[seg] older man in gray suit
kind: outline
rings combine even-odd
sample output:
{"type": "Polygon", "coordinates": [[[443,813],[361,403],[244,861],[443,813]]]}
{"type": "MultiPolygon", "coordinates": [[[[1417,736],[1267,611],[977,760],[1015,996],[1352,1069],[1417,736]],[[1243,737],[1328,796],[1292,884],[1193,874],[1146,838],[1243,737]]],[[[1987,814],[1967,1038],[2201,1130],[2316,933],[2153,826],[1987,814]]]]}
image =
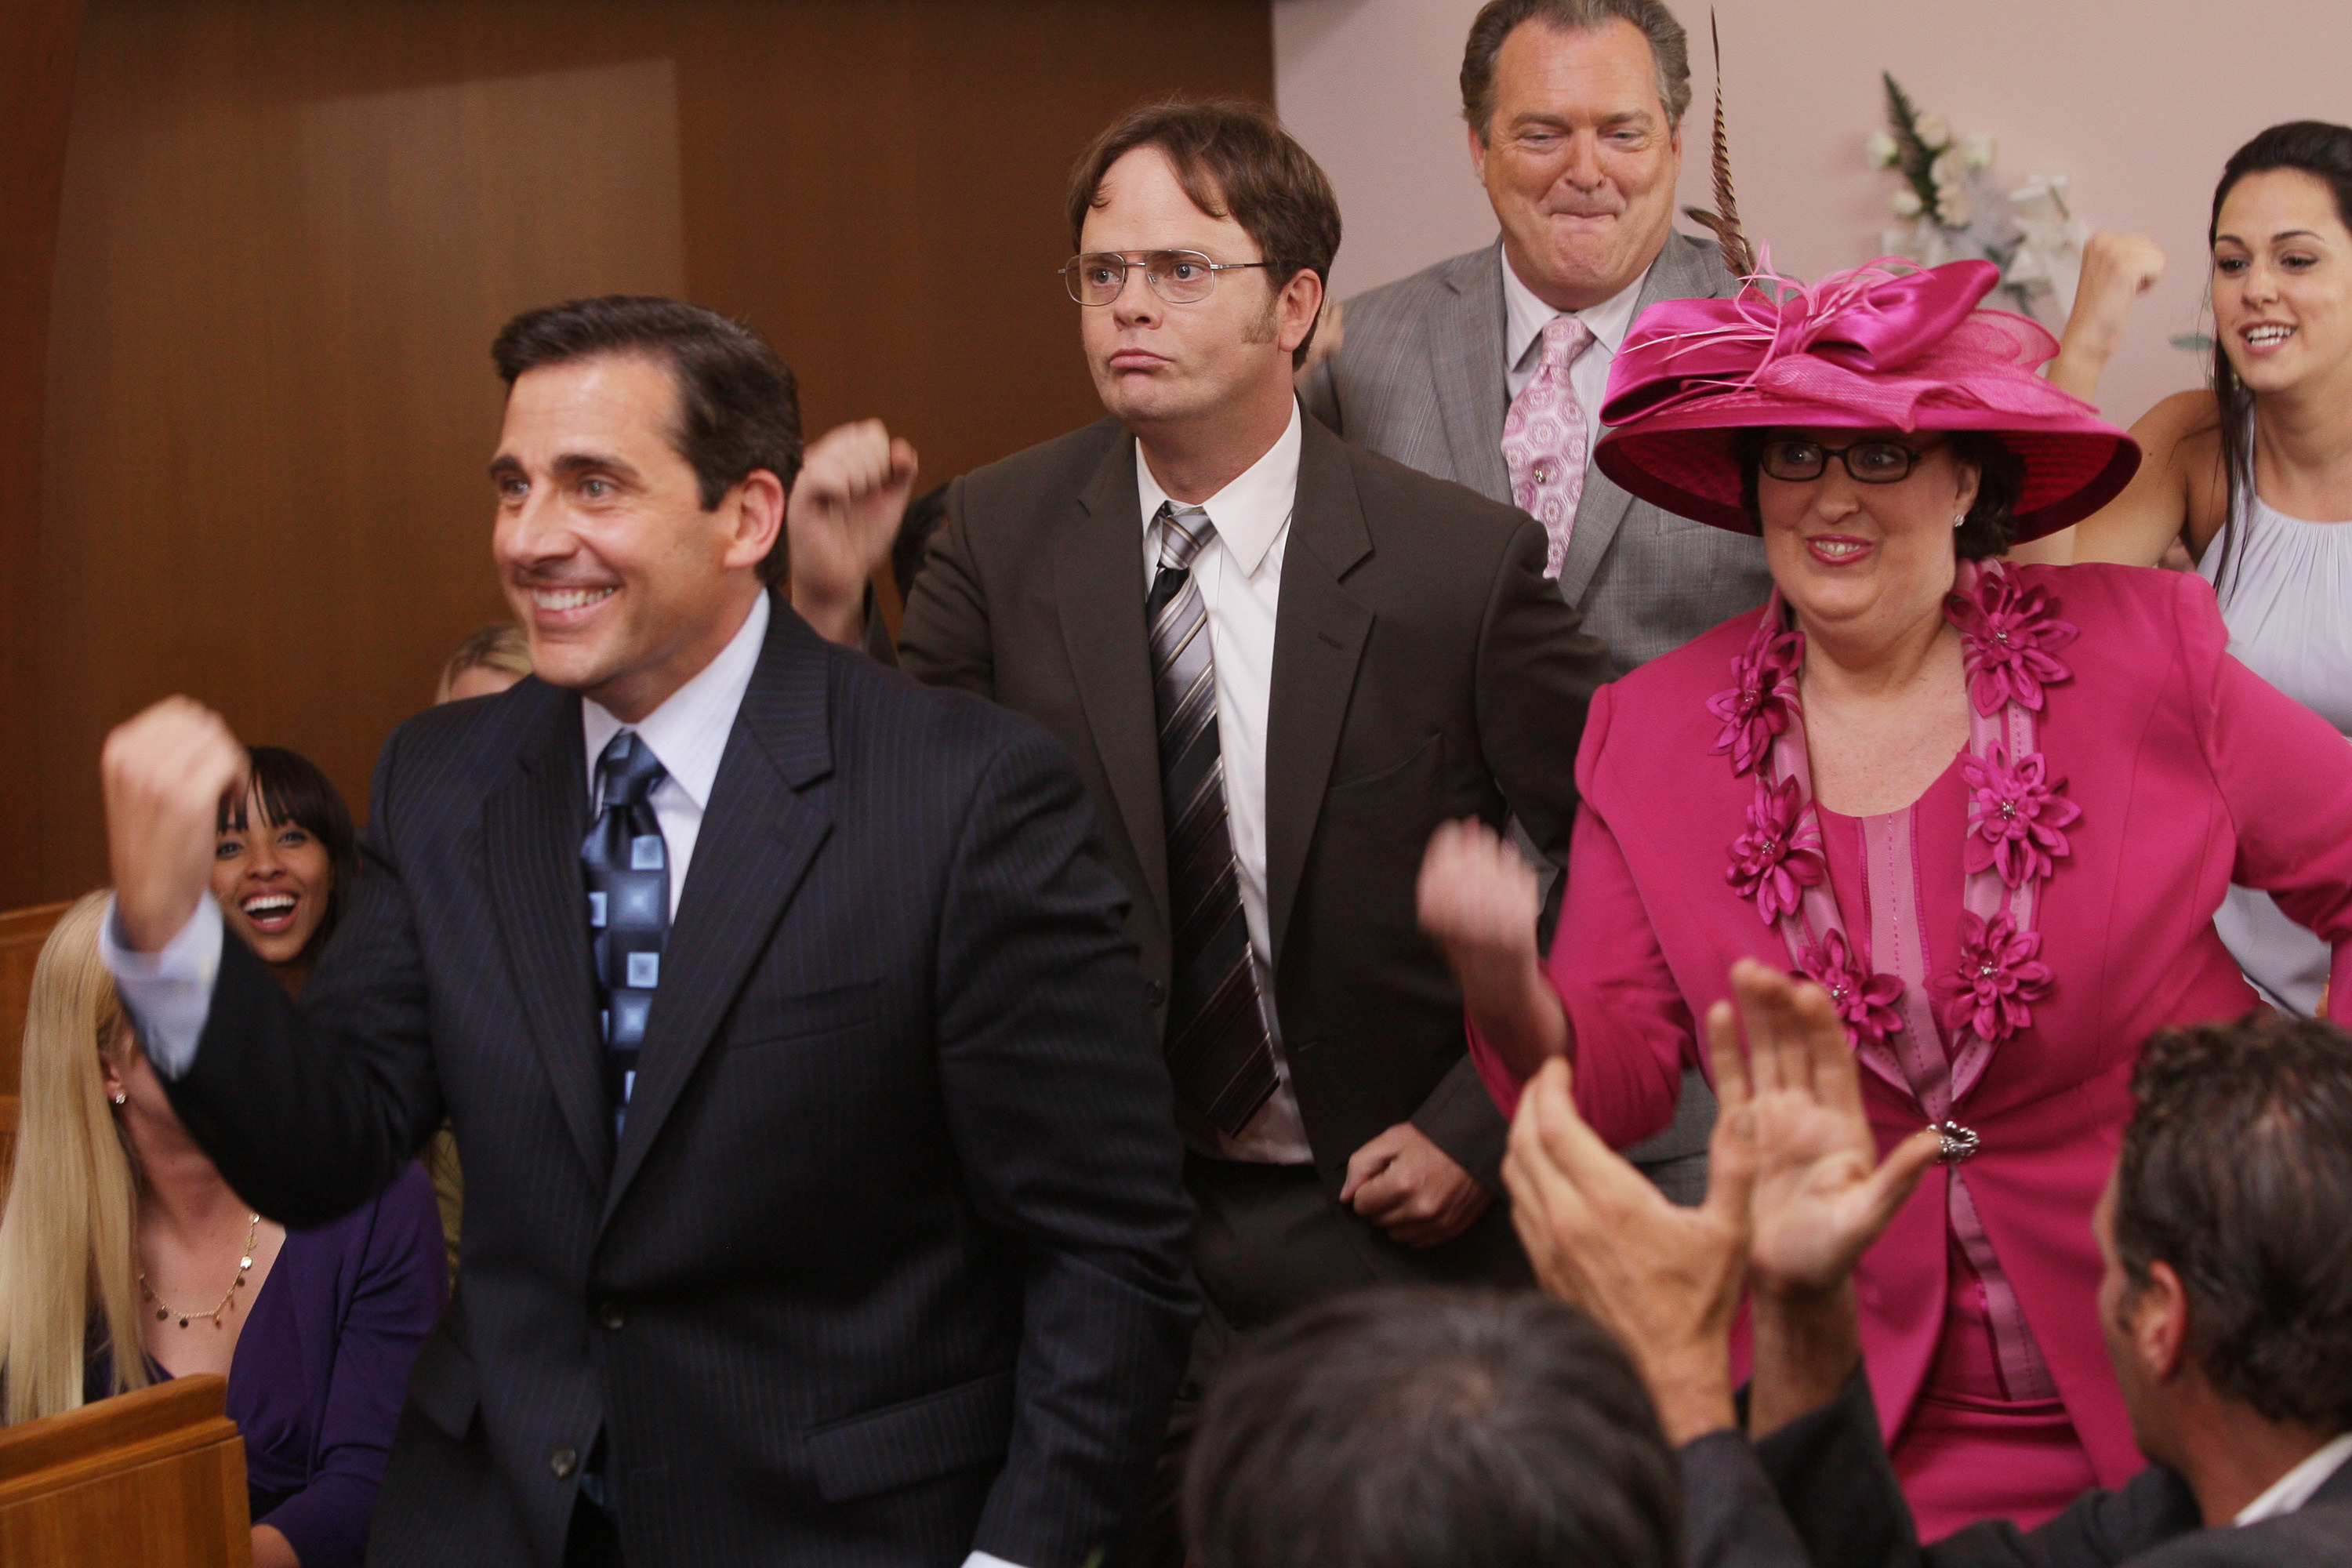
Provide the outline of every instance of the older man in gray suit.
{"type": "MultiPolygon", "coordinates": [[[[1675,232],[1672,222],[1689,85],[1685,30],[1659,0],[1488,0],[1470,28],[1461,77],[1471,156],[1502,226],[1498,242],[1356,298],[1344,306],[1344,345],[1304,378],[1306,407],[1349,440],[1531,512],[1550,534],[1549,574],[1624,669],[1667,652],[1763,600],[1771,587],[1759,542],[1674,516],[1632,497],[1589,466],[1612,359],[1639,310],[1660,299],[1727,296],[1738,287],[1711,244],[1675,232]]],[[[1633,1153],[1667,1192],[1691,1202],[1701,1193],[1712,1097],[1692,1074],[1676,1124],[1633,1153]]]]}

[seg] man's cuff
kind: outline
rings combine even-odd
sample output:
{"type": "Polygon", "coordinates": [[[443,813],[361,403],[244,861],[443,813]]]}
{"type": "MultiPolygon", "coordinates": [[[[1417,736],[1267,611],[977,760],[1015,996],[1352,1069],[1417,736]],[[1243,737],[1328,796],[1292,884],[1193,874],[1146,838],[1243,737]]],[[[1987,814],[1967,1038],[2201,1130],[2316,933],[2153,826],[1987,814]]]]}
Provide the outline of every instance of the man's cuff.
{"type": "Polygon", "coordinates": [[[969,1554],[962,1568],[1020,1568],[1020,1565],[1011,1563],[990,1553],[976,1551],[969,1554]]]}
{"type": "Polygon", "coordinates": [[[115,901],[110,898],[100,930],[100,959],[114,979],[145,1054],[159,1074],[168,1081],[182,1079],[193,1065],[216,982],[226,931],[217,902],[205,895],[184,927],[158,952],[142,954],[129,948],[119,931],[115,901]]]}

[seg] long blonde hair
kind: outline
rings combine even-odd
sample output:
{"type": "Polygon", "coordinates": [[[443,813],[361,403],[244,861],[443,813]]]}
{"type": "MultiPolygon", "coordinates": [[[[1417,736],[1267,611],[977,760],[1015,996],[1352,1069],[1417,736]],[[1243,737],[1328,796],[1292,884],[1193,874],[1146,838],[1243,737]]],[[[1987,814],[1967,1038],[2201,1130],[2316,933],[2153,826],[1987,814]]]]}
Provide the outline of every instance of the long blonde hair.
{"type": "Polygon", "coordinates": [[[0,1226],[0,1379],[6,1385],[0,1424],[11,1425],[81,1406],[86,1353],[100,1347],[111,1352],[114,1394],[150,1383],[140,1321],[135,1253],[138,1183],[132,1154],[108,1102],[101,1061],[133,1047],[117,989],[100,961],[98,938],[108,895],[97,891],[76,901],[44,944],[34,973],[23,1046],[19,1135],[14,1176],[0,1226]]]}

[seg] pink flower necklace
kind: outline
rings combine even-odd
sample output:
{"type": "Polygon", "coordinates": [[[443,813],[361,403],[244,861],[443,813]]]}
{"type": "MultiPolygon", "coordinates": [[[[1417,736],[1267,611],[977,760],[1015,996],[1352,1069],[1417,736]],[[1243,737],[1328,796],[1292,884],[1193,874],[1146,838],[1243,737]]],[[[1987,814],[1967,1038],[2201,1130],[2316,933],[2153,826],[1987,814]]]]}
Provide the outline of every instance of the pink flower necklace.
{"type": "MultiPolygon", "coordinates": [[[[1962,635],[1969,705],[1969,747],[1960,764],[1970,791],[1960,945],[1956,963],[1929,975],[1908,812],[1862,819],[1868,885],[1874,889],[1867,944],[1856,942],[1830,880],[1811,786],[1798,679],[1806,646],[1776,591],[1746,651],[1732,662],[1737,684],[1707,702],[1723,727],[1711,754],[1729,754],[1735,775],[1756,775],[1745,831],[1732,843],[1726,881],[1782,935],[1795,966],[1828,991],[1865,1067],[1913,1100],[1945,1140],[1944,1163],[1953,1165],[1978,1152],[1979,1135],[1952,1119],[2000,1043],[2032,1025],[2032,1008],[2055,983],[2034,927],[2040,884],[2072,850],[2065,830],[2082,816],[2036,746],[2045,687],[2071,679],[2071,669],[2055,656],[2079,635],[2044,587],[2025,588],[2006,563],[1962,562],[1945,615],[1962,635]],[[1948,1058],[1937,1026],[1952,1041],[1948,1058]]],[[[1957,1169],[1948,1189],[1952,1226],[1986,1289],[2003,1372],[2013,1398],[2055,1393],[1957,1169]]]]}

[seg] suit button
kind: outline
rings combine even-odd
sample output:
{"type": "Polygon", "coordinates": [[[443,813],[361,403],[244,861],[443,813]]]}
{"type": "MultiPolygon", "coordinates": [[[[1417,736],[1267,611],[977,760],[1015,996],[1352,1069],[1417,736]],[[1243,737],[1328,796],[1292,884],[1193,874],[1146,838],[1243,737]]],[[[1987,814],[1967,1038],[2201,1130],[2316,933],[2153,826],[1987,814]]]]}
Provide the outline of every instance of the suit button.
{"type": "Polygon", "coordinates": [[[618,1331],[625,1326],[626,1320],[625,1310],[620,1303],[609,1300],[604,1302],[597,1309],[596,1317],[599,1323],[607,1331],[618,1331]]]}
{"type": "Polygon", "coordinates": [[[578,1453],[574,1448],[568,1447],[559,1447],[551,1453],[549,1466],[551,1472],[554,1478],[560,1480],[567,1479],[572,1477],[578,1468],[578,1453]]]}
{"type": "Polygon", "coordinates": [[[1147,1001],[1155,1007],[1164,1005],[1167,997],[1167,987],[1162,984],[1155,980],[1148,980],[1146,984],[1147,1001]]]}

